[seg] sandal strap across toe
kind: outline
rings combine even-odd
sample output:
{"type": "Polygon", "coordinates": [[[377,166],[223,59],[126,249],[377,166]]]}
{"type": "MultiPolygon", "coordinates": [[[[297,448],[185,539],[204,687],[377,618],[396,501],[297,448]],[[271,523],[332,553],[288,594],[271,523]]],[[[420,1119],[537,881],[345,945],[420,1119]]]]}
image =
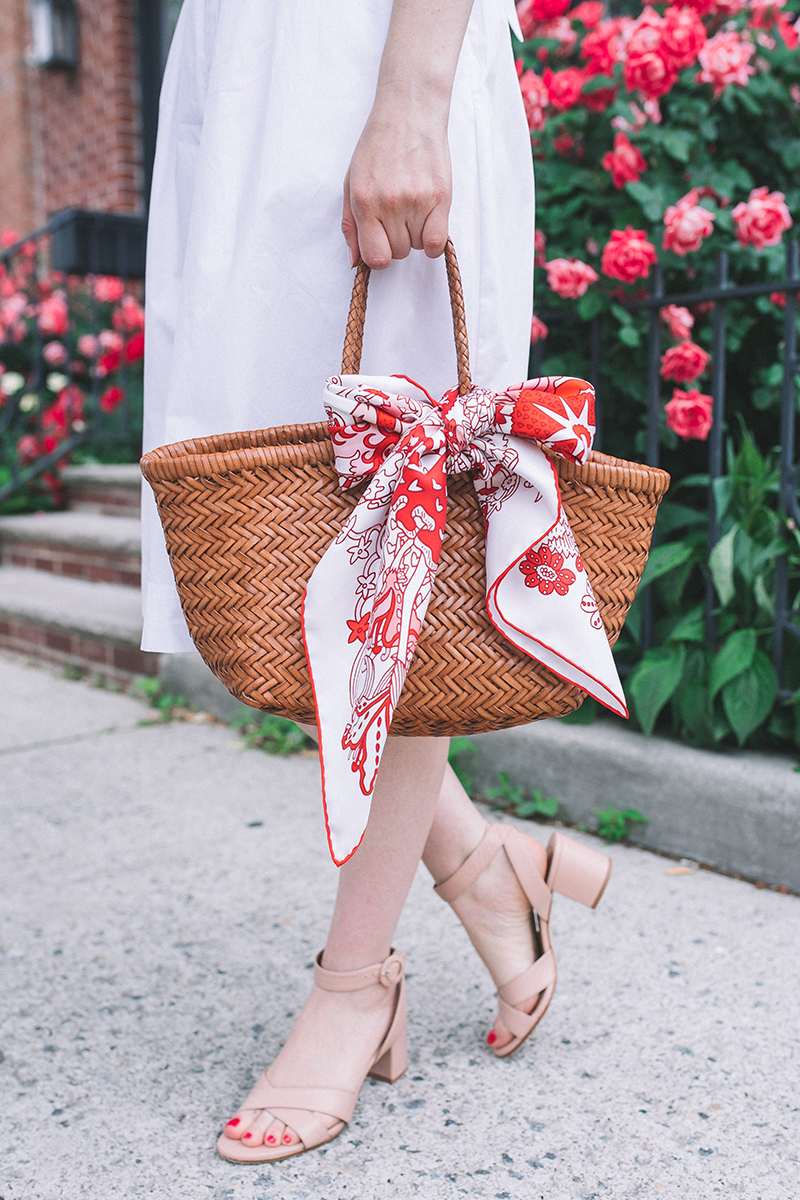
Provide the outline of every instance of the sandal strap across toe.
{"type": "MultiPolygon", "coordinates": [[[[244,1146],[241,1140],[228,1138],[223,1132],[217,1143],[217,1151],[223,1158],[236,1163],[267,1163],[299,1154],[333,1140],[350,1121],[360,1090],[296,1086],[277,1086],[269,1079],[269,1070],[265,1070],[238,1111],[265,1111],[297,1132],[300,1142],[290,1146],[244,1146]]],[[[393,1083],[407,1068],[406,1036],[407,1012],[404,972],[406,953],[397,954],[393,949],[383,962],[351,972],[333,972],[321,966],[322,952],[317,956],[314,966],[315,984],[326,991],[349,992],[375,986],[395,989],[396,995],[392,1020],[375,1054],[367,1075],[393,1083]]]]}

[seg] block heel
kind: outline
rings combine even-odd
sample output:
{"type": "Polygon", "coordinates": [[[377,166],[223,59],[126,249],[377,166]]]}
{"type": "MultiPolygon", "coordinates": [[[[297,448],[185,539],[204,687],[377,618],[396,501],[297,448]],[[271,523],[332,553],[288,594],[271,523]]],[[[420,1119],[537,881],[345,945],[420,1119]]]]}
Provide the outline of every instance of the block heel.
{"type": "Polygon", "coordinates": [[[552,890],[594,909],[600,901],[611,874],[612,860],[605,854],[567,837],[559,832],[553,832],[548,844],[548,867],[546,882],[552,890]]]}

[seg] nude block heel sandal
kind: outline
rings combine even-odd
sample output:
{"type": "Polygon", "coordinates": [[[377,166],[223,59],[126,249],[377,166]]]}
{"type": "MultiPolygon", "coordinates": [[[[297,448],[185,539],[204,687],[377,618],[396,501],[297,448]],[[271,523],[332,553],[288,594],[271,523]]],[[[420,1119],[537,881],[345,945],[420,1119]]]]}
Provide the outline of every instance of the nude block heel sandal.
{"type": "Polygon", "coordinates": [[[534,840],[510,825],[489,824],[478,846],[454,874],[433,889],[450,904],[473,883],[502,848],[531,906],[535,940],[542,951],[531,968],[497,990],[499,1019],[513,1037],[506,1045],[492,1051],[498,1057],[505,1057],[517,1050],[530,1035],[548,1008],[554,994],[557,975],[556,962],[549,931],[549,919],[553,890],[594,908],[599,902],[611,873],[611,860],[605,855],[557,832],[553,833],[547,846],[548,862],[546,877],[542,878],[533,856],[534,840]],[[535,996],[536,1001],[530,1013],[523,1011],[535,996]]]}
{"type": "MultiPolygon", "coordinates": [[[[303,1153],[331,1141],[343,1131],[350,1119],[361,1087],[352,1092],[335,1088],[274,1086],[266,1069],[239,1110],[267,1110],[276,1118],[295,1131],[301,1139],[297,1145],[269,1147],[265,1144],[249,1147],[221,1133],[217,1143],[217,1153],[226,1160],[239,1164],[273,1162],[303,1153]]],[[[383,962],[353,972],[331,972],[320,965],[322,951],[317,957],[314,968],[315,984],[324,990],[346,992],[377,986],[395,989],[395,1002],[391,1023],[377,1050],[367,1075],[393,1084],[407,1069],[407,1004],[404,974],[405,952],[399,955],[393,950],[383,962]]]]}

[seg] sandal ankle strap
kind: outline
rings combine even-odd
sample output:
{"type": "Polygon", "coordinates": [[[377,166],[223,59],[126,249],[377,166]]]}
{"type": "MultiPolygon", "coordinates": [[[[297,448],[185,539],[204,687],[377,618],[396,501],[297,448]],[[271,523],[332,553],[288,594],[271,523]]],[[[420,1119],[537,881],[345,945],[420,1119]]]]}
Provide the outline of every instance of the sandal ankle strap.
{"type": "Polygon", "coordinates": [[[405,951],[399,954],[392,948],[388,957],[380,963],[349,972],[335,972],[322,967],[321,961],[324,951],[320,951],[315,960],[314,969],[314,980],[317,986],[324,990],[335,992],[349,992],[363,989],[379,983],[387,989],[395,985],[403,978],[406,955],[405,951]]]}

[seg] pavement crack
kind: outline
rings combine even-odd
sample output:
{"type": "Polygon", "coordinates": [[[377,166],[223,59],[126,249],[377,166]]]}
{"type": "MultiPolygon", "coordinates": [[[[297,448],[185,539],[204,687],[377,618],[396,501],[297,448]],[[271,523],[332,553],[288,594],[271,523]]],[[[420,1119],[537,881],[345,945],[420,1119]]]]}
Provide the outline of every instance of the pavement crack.
{"type": "Polygon", "coordinates": [[[0,756],[5,756],[13,754],[17,754],[39,749],[70,744],[93,739],[109,734],[137,729],[138,723],[129,725],[108,727],[89,732],[63,736],[58,738],[41,740],[21,745],[8,747],[0,748],[0,756]]]}

